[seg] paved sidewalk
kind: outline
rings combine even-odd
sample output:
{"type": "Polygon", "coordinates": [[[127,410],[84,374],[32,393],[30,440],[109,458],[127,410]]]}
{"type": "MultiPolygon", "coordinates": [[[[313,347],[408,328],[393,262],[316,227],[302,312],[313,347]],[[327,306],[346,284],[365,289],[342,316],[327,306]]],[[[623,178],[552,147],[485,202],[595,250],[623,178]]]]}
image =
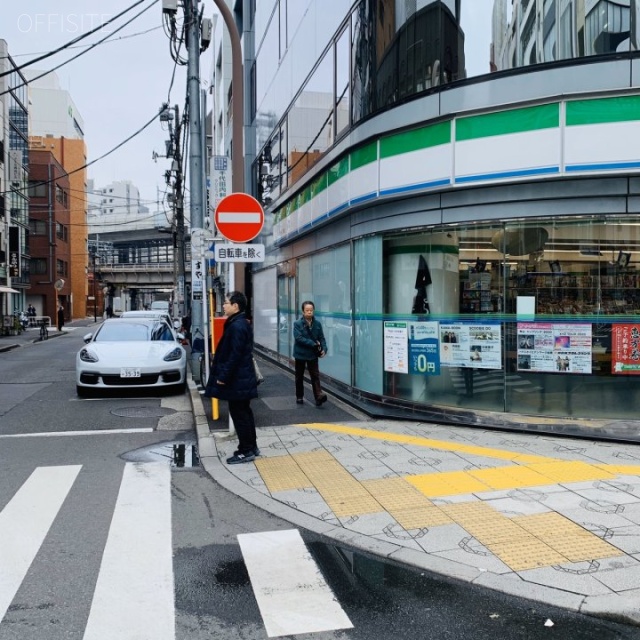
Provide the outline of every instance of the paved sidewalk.
{"type": "MultiPolygon", "coordinates": [[[[18,335],[10,336],[0,336],[0,352],[10,351],[17,348],[30,344],[40,342],[40,327],[31,327],[18,335]]],[[[54,338],[62,336],[66,333],[77,330],[80,328],[87,327],[87,331],[91,331],[93,326],[96,324],[93,318],[88,318],[84,319],[79,319],[71,321],[64,325],[61,332],[57,331],[57,327],[54,325],[48,328],[48,334],[49,338],[54,338]]],[[[102,318],[99,318],[98,324],[102,323],[102,318]]]]}
{"type": "Polygon", "coordinates": [[[210,402],[189,382],[203,467],[218,483],[246,500],[294,524],[375,555],[512,594],[596,616],[640,625],[640,446],[403,421],[371,420],[332,398],[319,409],[311,402],[295,405],[291,375],[272,364],[260,362],[266,381],[260,388],[260,398],[252,404],[259,428],[258,442],[262,455],[254,462],[231,466],[224,464],[238,443],[228,432],[225,415],[218,421],[211,420],[210,402]]]}

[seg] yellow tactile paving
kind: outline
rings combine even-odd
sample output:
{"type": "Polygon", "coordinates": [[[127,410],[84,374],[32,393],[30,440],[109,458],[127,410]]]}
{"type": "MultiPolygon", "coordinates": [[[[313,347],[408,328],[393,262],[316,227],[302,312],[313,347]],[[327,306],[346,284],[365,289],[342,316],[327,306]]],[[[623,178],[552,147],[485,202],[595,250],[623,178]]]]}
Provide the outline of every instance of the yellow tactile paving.
{"type": "Polygon", "coordinates": [[[489,541],[481,541],[486,547],[508,566],[515,571],[521,571],[566,563],[567,559],[561,554],[555,551],[545,543],[531,536],[525,540],[521,539],[516,541],[496,543],[489,541]]]}
{"type": "Polygon", "coordinates": [[[604,464],[594,464],[593,466],[597,468],[616,474],[623,475],[631,475],[640,476],[640,466],[636,465],[626,465],[604,464]]]}
{"type": "Polygon", "coordinates": [[[473,493],[613,478],[619,474],[640,475],[640,466],[591,464],[580,461],[569,461],[424,438],[385,433],[339,425],[305,424],[304,429],[314,428],[371,439],[451,451],[468,456],[479,456],[511,461],[510,465],[488,469],[424,474],[402,478],[377,479],[359,482],[325,449],[300,454],[258,459],[256,465],[270,491],[275,492],[314,486],[337,516],[346,517],[387,511],[406,530],[418,529],[456,523],[492,552],[513,570],[517,571],[623,555],[620,550],[557,513],[548,513],[509,518],[482,502],[435,505],[429,499],[473,493]]]}
{"type": "Polygon", "coordinates": [[[511,489],[545,485],[549,483],[549,479],[527,466],[510,466],[490,469],[481,469],[473,471],[469,471],[468,474],[494,490],[511,489]]]}
{"type": "Polygon", "coordinates": [[[414,487],[402,478],[392,478],[363,481],[362,484],[371,494],[402,527],[407,530],[451,524],[452,520],[414,487]]]}
{"type": "Polygon", "coordinates": [[[415,436],[382,432],[360,428],[326,423],[309,423],[298,425],[300,428],[313,429],[344,434],[372,439],[420,446],[440,450],[450,451],[504,460],[511,460],[529,463],[554,461],[554,458],[524,454],[510,451],[460,443],[454,443],[415,436]]]}
{"type": "Polygon", "coordinates": [[[433,498],[491,491],[491,487],[464,471],[459,471],[455,472],[451,472],[427,474],[413,476],[409,476],[405,479],[422,492],[425,496],[433,498]]]}
{"type": "Polygon", "coordinates": [[[552,462],[536,463],[529,465],[529,468],[544,476],[548,479],[547,484],[567,483],[593,480],[600,479],[613,479],[616,474],[597,466],[580,461],[563,461],[561,462],[552,462]]]}
{"type": "Polygon", "coordinates": [[[452,524],[453,522],[442,510],[435,506],[431,507],[426,506],[414,508],[407,510],[397,509],[387,510],[394,519],[406,530],[418,529],[452,524]]]}
{"type": "Polygon", "coordinates": [[[355,515],[383,512],[383,508],[360,483],[356,480],[326,451],[318,451],[309,453],[297,454],[292,457],[312,483],[337,517],[347,517],[355,515]]]}
{"type": "Polygon", "coordinates": [[[555,513],[545,513],[528,516],[519,516],[512,519],[515,522],[562,555],[570,562],[586,561],[595,559],[622,555],[622,551],[559,514],[555,513]]]}
{"type": "Polygon", "coordinates": [[[263,457],[256,459],[255,464],[266,486],[271,493],[312,487],[313,484],[302,471],[294,459],[287,455],[267,458],[263,457]]]}

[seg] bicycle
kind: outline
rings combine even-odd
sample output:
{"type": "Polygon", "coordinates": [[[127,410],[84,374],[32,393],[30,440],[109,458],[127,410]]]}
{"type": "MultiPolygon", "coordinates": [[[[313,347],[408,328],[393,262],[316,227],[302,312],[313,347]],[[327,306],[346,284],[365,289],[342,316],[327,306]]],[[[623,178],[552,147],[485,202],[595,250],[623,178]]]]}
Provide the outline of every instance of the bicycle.
{"type": "Polygon", "coordinates": [[[41,321],[40,324],[39,337],[40,341],[47,340],[48,340],[48,332],[45,321],[41,321]]]}

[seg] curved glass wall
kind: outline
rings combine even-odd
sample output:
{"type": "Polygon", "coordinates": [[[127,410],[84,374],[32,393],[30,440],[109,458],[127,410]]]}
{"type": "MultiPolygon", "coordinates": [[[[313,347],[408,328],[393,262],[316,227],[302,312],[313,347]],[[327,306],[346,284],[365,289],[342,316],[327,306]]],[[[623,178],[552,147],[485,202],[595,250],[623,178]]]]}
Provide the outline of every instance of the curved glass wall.
{"type": "Polygon", "coordinates": [[[460,225],[367,237],[284,263],[279,269],[279,309],[266,315],[278,324],[280,354],[291,359],[291,326],[303,300],[313,299],[330,348],[321,365],[322,373],[362,394],[415,407],[478,411],[557,418],[630,419],[640,387],[640,225],[634,217],[606,215],[460,225]]]}
{"type": "Polygon", "coordinates": [[[499,72],[537,64],[558,62],[590,56],[620,55],[638,50],[640,22],[640,0],[435,0],[417,3],[403,3],[392,0],[363,0],[354,5],[344,0],[333,0],[328,4],[302,0],[275,0],[258,6],[255,17],[257,48],[255,81],[257,148],[261,151],[254,167],[259,199],[268,206],[298,182],[350,128],[373,114],[445,85],[490,72],[499,72]],[[276,144],[281,152],[273,154],[276,144]]]}

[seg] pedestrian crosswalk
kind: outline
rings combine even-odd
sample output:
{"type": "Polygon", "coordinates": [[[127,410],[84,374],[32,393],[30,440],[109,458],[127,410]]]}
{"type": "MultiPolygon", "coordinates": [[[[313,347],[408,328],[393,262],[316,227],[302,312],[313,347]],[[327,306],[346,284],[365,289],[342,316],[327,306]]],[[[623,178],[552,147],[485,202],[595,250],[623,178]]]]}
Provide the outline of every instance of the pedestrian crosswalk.
{"type": "MultiPolygon", "coordinates": [[[[104,541],[100,545],[102,553],[100,561],[95,563],[97,574],[90,582],[93,592],[81,595],[88,607],[82,639],[86,640],[183,639],[176,631],[176,605],[172,531],[172,480],[169,464],[153,463],[125,463],[112,513],[104,519],[104,541]]],[[[286,530],[238,534],[238,542],[267,636],[273,637],[351,628],[352,624],[335,597],[297,530],[286,530]]],[[[85,480],[79,480],[82,465],[37,467],[0,509],[0,639],[15,620],[11,619],[12,604],[20,610],[25,607],[24,600],[16,605],[16,597],[50,536],[55,537],[55,527],[65,511],[65,503],[85,480]]],[[[57,568],[48,562],[41,563],[45,568],[44,581],[56,574],[57,568]]],[[[81,519],[91,518],[90,512],[82,514],[81,519]]]]}

